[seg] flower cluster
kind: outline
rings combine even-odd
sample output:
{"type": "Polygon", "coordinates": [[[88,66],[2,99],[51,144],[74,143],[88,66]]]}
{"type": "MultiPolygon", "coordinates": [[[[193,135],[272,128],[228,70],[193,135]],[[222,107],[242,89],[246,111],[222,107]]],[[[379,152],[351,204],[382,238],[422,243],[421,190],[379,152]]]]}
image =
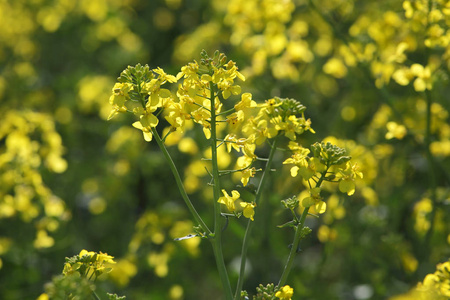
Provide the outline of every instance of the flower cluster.
{"type": "Polygon", "coordinates": [[[440,300],[449,299],[450,295],[450,261],[446,261],[446,262],[438,264],[434,273],[426,275],[423,281],[418,284],[415,288],[408,293],[391,298],[391,300],[400,300],[415,299],[424,300],[429,299],[440,300]]]}
{"type": "MultiPolygon", "coordinates": [[[[73,300],[80,299],[87,299],[92,297],[95,299],[100,299],[95,292],[96,288],[94,281],[103,274],[108,273],[112,270],[111,265],[115,263],[112,256],[105,253],[88,251],[83,249],[79,254],[69,258],[66,258],[62,275],[56,276],[53,278],[51,283],[46,284],[46,292],[41,294],[36,300],[63,299],[69,299],[73,300]]],[[[107,293],[108,299],[113,300],[126,299],[125,295],[121,297],[116,294],[107,293]]]]}
{"type": "Polygon", "coordinates": [[[78,274],[82,277],[95,280],[96,279],[103,274],[108,273],[112,270],[111,264],[115,264],[114,257],[102,252],[97,253],[95,252],[89,251],[82,249],[79,254],[69,258],[66,258],[66,261],[64,265],[63,274],[67,276],[74,274],[78,274]]]}
{"type": "Polygon", "coordinates": [[[436,271],[432,274],[428,274],[425,278],[422,284],[419,284],[418,289],[421,292],[427,294],[434,295],[434,299],[444,299],[450,297],[450,261],[449,261],[436,265],[436,271]]]}
{"type": "Polygon", "coordinates": [[[63,200],[52,193],[45,183],[41,173],[43,167],[54,173],[63,173],[67,167],[67,161],[62,157],[65,150],[62,144],[61,136],[56,132],[55,125],[49,115],[30,111],[23,111],[11,110],[4,114],[0,126],[0,220],[17,217],[27,223],[34,221],[36,225],[36,237],[33,243],[35,248],[44,248],[53,247],[55,240],[48,234],[57,230],[61,222],[69,219],[70,215],[63,200]]]}
{"type": "MultiPolygon", "coordinates": [[[[250,93],[243,93],[236,80],[246,80],[233,61],[228,61],[225,55],[217,52],[211,58],[202,50],[200,63],[193,61],[182,67],[180,72],[175,76],[167,74],[160,68],[153,69],[139,64],[122,72],[112,91],[110,103],[113,107],[110,118],[120,113],[132,113],[140,119],[132,125],[142,131],[147,142],[154,138],[167,159],[172,169],[176,169],[165,146],[171,140],[170,136],[188,135],[187,131],[193,123],[199,125],[210,144],[205,160],[211,161],[211,165],[203,169],[212,177],[210,183],[213,187],[215,211],[215,230],[213,234],[196,212],[192,203],[184,192],[184,188],[177,172],[173,172],[184,200],[199,225],[194,233],[175,240],[187,240],[197,236],[213,239],[218,234],[217,230],[223,230],[219,221],[221,216],[243,216],[253,221],[264,184],[267,170],[271,170],[271,165],[280,138],[285,137],[289,142],[289,148],[295,153],[283,164],[293,164],[290,174],[294,177],[299,175],[310,184],[309,195],[301,201],[302,206],[308,208],[313,206],[322,214],[327,207],[320,194],[322,181],[338,182],[340,191],[352,195],[355,190],[354,178],[363,177],[356,164],[350,164],[350,157],[346,155],[344,150],[329,143],[317,143],[311,146],[311,150],[302,147],[298,142],[299,136],[306,132],[314,133],[310,120],[305,117],[306,107],[294,99],[274,97],[257,104],[250,93]],[[238,174],[244,188],[260,169],[255,168],[259,159],[267,162],[260,181],[260,185],[252,201],[242,201],[240,192],[234,188],[230,192],[220,187],[220,175],[238,174]],[[219,163],[218,156],[219,151],[227,155],[233,151],[238,154],[234,169],[230,170],[223,170],[219,163]],[[271,148],[269,158],[260,158],[256,153],[257,148],[267,143],[271,148]],[[164,129],[162,139],[157,129],[162,117],[170,125],[164,129]],[[225,206],[230,214],[221,213],[221,205],[225,206]],[[233,98],[240,99],[233,104],[233,98]],[[170,89],[170,84],[177,85],[170,89]]],[[[295,215],[295,210],[301,202],[296,199],[285,203],[294,215],[294,221],[287,223],[297,228],[294,240],[296,252],[299,241],[312,231],[304,225],[307,211],[299,218],[295,215]]],[[[272,286],[260,292],[270,294],[271,298],[262,299],[292,299],[293,289],[284,284],[291,269],[287,268],[283,273],[280,285],[284,285],[279,289],[272,286]]],[[[149,263],[162,278],[167,272],[168,253],[151,253],[148,259],[149,263]]],[[[185,146],[179,144],[180,151],[185,146]]]]}
{"type": "MultiPolygon", "coordinates": [[[[241,93],[241,87],[234,82],[238,79],[244,81],[245,77],[240,73],[235,63],[227,60],[226,56],[217,51],[211,58],[203,50],[200,62],[194,61],[182,67],[180,72],[175,76],[166,74],[161,68],[151,70],[147,65],[143,66],[139,64],[134,67],[130,66],[122,72],[112,90],[112,94],[109,101],[112,106],[109,120],[120,113],[130,112],[138,117],[139,121],[133,123],[133,127],[140,129],[146,141],[151,141],[162,115],[170,125],[167,134],[163,139],[174,132],[184,133],[188,122],[193,122],[201,125],[206,138],[211,139],[211,133],[212,115],[216,125],[224,123],[229,126],[229,133],[222,139],[216,138],[229,152],[233,149],[244,154],[236,160],[236,169],[232,172],[240,172],[242,185],[246,186],[251,178],[255,176],[257,169],[251,166],[258,157],[255,153],[256,147],[263,144],[267,139],[271,139],[281,134],[294,141],[303,133],[307,131],[314,133],[310,120],[305,118],[304,113],[306,107],[296,100],[275,97],[267,100],[263,103],[257,104],[250,93],[241,93]],[[240,96],[240,100],[230,109],[223,111],[224,102],[232,96],[240,96]],[[178,84],[175,92],[162,86],[167,83],[178,84]]],[[[219,203],[225,204],[230,212],[235,213],[236,209],[234,203],[240,196],[234,197],[238,191],[232,191],[233,196],[228,196],[227,192],[223,190],[224,196],[218,199],[219,203]]],[[[239,205],[242,209],[245,217],[253,220],[255,204],[241,201],[239,205]]]]}
{"type": "Polygon", "coordinates": [[[301,202],[303,207],[307,207],[314,206],[317,212],[324,213],[326,209],[326,204],[320,195],[321,190],[320,185],[323,181],[338,182],[340,191],[349,195],[355,194],[355,179],[364,177],[357,165],[350,162],[351,157],[346,155],[345,150],[329,143],[316,143],[311,146],[311,150],[305,148],[294,142],[290,142],[289,148],[295,153],[289,158],[282,163],[295,165],[290,168],[292,178],[299,175],[307,182],[311,188],[309,192],[309,196],[304,198],[301,202]],[[315,183],[314,188],[311,181],[315,183]]]}
{"type": "Polygon", "coordinates": [[[163,106],[169,106],[173,97],[170,91],[160,87],[167,82],[176,82],[176,78],[171,75],[167,75],[163,70],[159,68],[152,70],[149,69],[148,65],[143,66],[139,64],[134,67],[129,67],[121,73],[117,83],[113,86],[113,93],[109,100],[113,107],[108,119],[112,118],[120,112],[133,112],[140,120],[133,123],[133,127],[142,130],[145,140],[152,141],[152,128],[155,128],[159,122],[158,118],[153,113],[163,106]]]}
{"type": "MultiPolygon", "coordinates": [[[[288,285],[283,286],[279,288],[280,287],[273,285],[275,284],[268,284],[264,287],[261,283],[256,289],[257,293],[253,298],[255,300],[291,300],[293,296],[294,292],[293,288],[292,288],[288,285]]],[[[245,297],[245,299],[248,299],[247,295],[248,296],[246,291],[243,291],[241,297],[245,297]]]]}
{"type": "MultiPolygon", "coordinates": [[[[226,191],[227,190],[222,190],[222,192],[224,196],[219,198],[218,202],[225,205],[229,211],[236,214],[235,202],[239,200],[240,200],[240,194],[238,191],[234,190],[230,193],[232,193],[231,197],[226,191]]],[[[242,201],[240,201],[239,204],[243,209],[243,215],[247,218],[252,219],[250,220],[254,221],[254,209],[256,206],[255,202],[250,203],[242,201]]]]}
{"type": "Polygon", "coordinates": [[[291,299],[293,295],[293,287],[292,289],[289,285],[285,285],[276,292],[275,295],[278,299],[283,300],[291,300],[291,299]]]}

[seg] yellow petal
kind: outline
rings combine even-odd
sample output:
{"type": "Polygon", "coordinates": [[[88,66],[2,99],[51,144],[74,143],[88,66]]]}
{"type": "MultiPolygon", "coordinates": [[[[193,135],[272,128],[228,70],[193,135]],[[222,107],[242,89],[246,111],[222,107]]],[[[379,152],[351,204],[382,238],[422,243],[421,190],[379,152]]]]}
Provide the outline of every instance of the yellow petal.
{"type": "Polygon", "coordinates": [[[326,210],[326,203],[323,201],[321,201],[315,205],[315,209],[319,214],[323,214],[326,210]]]}
{"type": "Polygon", "coordinates": [[[339,183],[339,190],[344,193],[346,193],[350,196],[354,194],[355,192],[355,185],[353,181],[351,180],[341,180],[339,183]]]}
{"type": "Polygon", "coordinates": [[[299,167],[295,166],[291,168],[290,171],[292,177],[296,177],[298,174],[299,167]]]}

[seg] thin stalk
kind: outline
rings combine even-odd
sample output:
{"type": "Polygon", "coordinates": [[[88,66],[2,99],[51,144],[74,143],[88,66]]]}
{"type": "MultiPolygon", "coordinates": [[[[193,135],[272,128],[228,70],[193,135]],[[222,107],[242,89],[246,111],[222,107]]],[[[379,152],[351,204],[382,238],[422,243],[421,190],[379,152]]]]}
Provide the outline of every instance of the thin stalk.
{"type": "MultiPolygon", "coordinates": [[[[246,263],[247,253],[251,232],[253,227],[254,221],[248,220],[245,234],[242,246],[241,255],[241,259],[239,276],[235,294],[234,299],[239,300],[241,292],[243,286],[244,278],[246,263]]],[[[256,205],[260,205],[260,199],[262,195],[263,188],[265,187],[268,176],[276,149],[277,149],[276,145],[279,137],[275,137],[273,144],[271,146],[271,150],[264,170],[256,193],[255,200],[256,205]]]]}
{"type": "Polygon", "coordinates": [[[95,292],[93,290],[92,294],[93,298],[97,300],[101,300],[95,292]]]}
{"type": "Polygon", "coordinates": [[[301,216],[300,222],[297,226],[296,225],[294,238],[292,246],[290,250],[289,256],[285,266],[284,270],[278,284],[279,288],[280,287],[284,286],[287,280],[289,274],[292,268],[292,265],[294,261],[294,258],[297,252],[300,241],[301,234],[306,218],[307,214],[308,216],[309,207],[308,207],[306,208],[305,208],[301,216]]]}
{"type": "Polygon", "coordinates": [[[219,172],[217,154],[217,141],[216,118],[215,104],[216,88],[212,82],[210,82],[211,120],[211,149],[213,184],[214,218],[214,237],[211,241],[216,262],[218,270],[220,276],[226,299],[231,300],[233,299],[231,287],[223,257],[222,238],[222,224],[221,207],[218,201],[220,194],[219,172]]]}
{"type": "MultiPolygon", "coordinates": [[[[284,286],[286,282],[293,265],[295,255],[296,255],[301,238],[301,235],[307,215],[308,215],[309,207],[306,207],[303,212],[301,216],[299,224],[295,227],[295,233],[291,249],[284,269],[279,281],[278,286],[280,287],[284,286]]],[[[328,167],[321,175],[321,177],[317,183],[315,187],[320,187],[323,181],[328,170],[328,167]]]]}
{"type": "Polygon", "coordinates": [[[161,138],[157,132],[153,127],[152,129],[152,133],[167,162],[168,162],[170,168],[175,178],[177,185],[182,197],[190,212],[193,216],[195,220],[201,227],[207,236],[210,236],[212,233],[201,217],[196,210],[194,206],[190,200],[186,192],[182,181],[178,171],[170,155],[161,138]]]}

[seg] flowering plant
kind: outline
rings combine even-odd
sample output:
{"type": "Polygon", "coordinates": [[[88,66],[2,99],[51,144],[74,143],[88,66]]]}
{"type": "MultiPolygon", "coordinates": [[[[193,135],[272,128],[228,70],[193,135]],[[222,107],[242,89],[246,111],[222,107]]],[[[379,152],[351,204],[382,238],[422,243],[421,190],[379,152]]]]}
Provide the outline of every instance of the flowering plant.
{"type": "Polygon", "coordinates": [[[242,289],[246,264],[247,251],[255,218],[263,196],[269,173],[273,166],[275,152],[289,140],[287,147],[294,154],[282,164],[290,164],[292,177],[299,175],[307,184],[309,195],[300,201],[295,198],[281,201],[292,213],[292,220],[280,227],[288,225],[294,228],[295,234],[289,256],[277,286],[272,289],[272,296],[281,299],[291,299],[293,291],[286,283],[301,240],[311,231],[304,223],[312,206],[318,214],[325,212],[326,205],[321,194],[321,186],[324,181],[339,183],[339,191],[352,195],[355,190],[355,178],[362,177],[357,165],[350,162],[351,158],[343,149],[329,143],[314,143],[310,150],[299,143],[299,136],[306,132],[314,133],[310,119],[305,118],[306,107],[296,100],[275,97],[260,103],[255,102],[250,93],[243,93],[238,81],[245,81],[236,64],[217,50],[212,58],[202,50],[200,63],[194,61],[184,66],[176,76],[167,74],[162,68],[151,69],[146,65],[130,66],[122,72],[113,88],[109,103],[113,106],[109,119],[120,113],[132,113],[139,119],[131,125],[143,132],[144,139],[148,142],[155,140],[163,154],[174,176],[182,197],[197,224],[192,233],[176,240],[198,237],[210,241],[226,299],[239,299],[246,294],[242,289]],[[165,144],[171,134],[186,134],[193,122],[202,128],[205,139],[209,141],[210,158],[204,159],[213,192],[214,222],[212,226],[206,223],[189,197],[179,173],[165,144]],[[243,217],[249,219],[243,241],[239,277],[233,294],[224,259],[222,234],[226,227],[230,217],[237,218],[243,217]],[[248,202],[236,188],[229,191],[223,187],[224,176],[238,173],[243,189],[257,173],[261,174],[257,189],[248,202]],[[237,157],[234,170],[222,170],[219,166],[220,158],[218,152],[222,148],[229,153],[233,150],[241,155],[237,157]],[[257,151],[267,145],[270,150],[268,157],[261,157],[257,151]],[[158,126],[164,121],[168,123],[167,129],[161,131],[158,126]],[[259,162],[265,162],[265,166],[258,168],[259,162]],[[178,83],[175,88],[168,85],[178,83]]]}

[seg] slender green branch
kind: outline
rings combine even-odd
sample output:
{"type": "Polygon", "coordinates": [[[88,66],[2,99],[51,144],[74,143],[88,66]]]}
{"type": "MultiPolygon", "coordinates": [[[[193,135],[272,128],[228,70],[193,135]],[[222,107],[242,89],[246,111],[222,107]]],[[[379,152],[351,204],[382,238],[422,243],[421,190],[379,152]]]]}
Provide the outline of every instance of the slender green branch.
{"type": "MultiPolygon", "coordinates": [[[[250,237],[253,225],[254,225],[254,221],[248,220],[245,234],[242,246],[241,255],[241,259],[239,276],[234,298],[235,300],[239,300],[241,292],[243,286],[246,263],[247,253],[250,237]]],[[[264,170],[255,196],[255,203],[260,206],[260,201],[262,194],[263,189],[266,185],[267,178],[269,173],[271,169],[271,165],[273,161],[273,158],[277,148],[276,145],[278,141],[278,135],[271,146],[271,150],[264,170]]]]}
{"type": "MultiPolygon", "coordinates": [[[[295,227],[295,233],[291,249],[284,269],[279,281],[278,286],[284,286],[286,282],[293,265],[295,255],[298,251],[299,244],[301,239],[301,236],[306,218],[309,213],[309,207],[306,207],[303,212],[301,216],[299,224],[295,227]]],[[[317,183],[315,187],[320,187],[325,178],[325,175],[328,170],[328,166],[325,171],[321,173],[321,177],[317,183]]]]}
{"type": "Polygon", "coordinates": [[[222,238],[222,220],[220,203],[217,202],[220,196],[220,192],[219,172],[217,154],[217,141],[216,118],[215,104],[216,88],[212,82],[210,82],[211,99],[210,97],[211,105],[211,151],[213,183],[214,219],[214,237],[211,241],[216,262],[219,273],[224,291],[226,300],[231,300],[233,297],[231,287],[223,257],[222,238]]]}
{"type": "Polygon", "coordinates": [[[194,105],[199,106],[199,107],[204,109],[209,112],[211,112],[211,109],[209,109],[200,104],[199,104],[195,102],[193,102],[194,105]]]}
{"type": "Polygon", "coordinates": [[[290,250],[289,256],[287,261],[283,272],[278,284],[279,287],[284,286],[287,280],[289,274],[292,268],[292,265],[294,261],[294,258],[298,250],[299,245],[301,238],[301,234],[306,218],[307,214],[308,216],[309,207],[306,207],[303,212],[301,216],[300,223],[296,226],[295,231],[295,235],[293,241],[293,243],[290,250]]]}
{"type": "Polygon", "coordinates": [[[167,138],[172,132],[172,130],[169,130],[166,134],[162,139],[162,143],[163,141],[164,143],[167,138]]]}
{"type": "Polygon", "coordinates": [[[92,295],[94,299],[99,300],[101,300],[98,296],[94,291],[92,291],[92,295]]]}
{"type": "Polygon", "coordinates": [[[195,220],[201,227],[208,237],[212,234],[212,233],[201,217],[196,210],[194,206],[190,200],[186,192],[182,181],[178,171],[160,136],[154,128],[152,128],[152,133],[165,158],[168,163],[171,170],[175,178],[177,185],[182,197],[186,204],[190,212],[193,216],[195,220]]]}
{"type": "Polygon", "coordinates": [[[162,113],[164,110],[164,108],[161,108],[155,115],[155,117],[159,117],[162,113]]]}
{"type": "Polygon", "coordinates": [[[234,107],[230,109],[222,112],[217,115],[219,116],[226,115],[236,110],[235,109],[234,107]]]}

